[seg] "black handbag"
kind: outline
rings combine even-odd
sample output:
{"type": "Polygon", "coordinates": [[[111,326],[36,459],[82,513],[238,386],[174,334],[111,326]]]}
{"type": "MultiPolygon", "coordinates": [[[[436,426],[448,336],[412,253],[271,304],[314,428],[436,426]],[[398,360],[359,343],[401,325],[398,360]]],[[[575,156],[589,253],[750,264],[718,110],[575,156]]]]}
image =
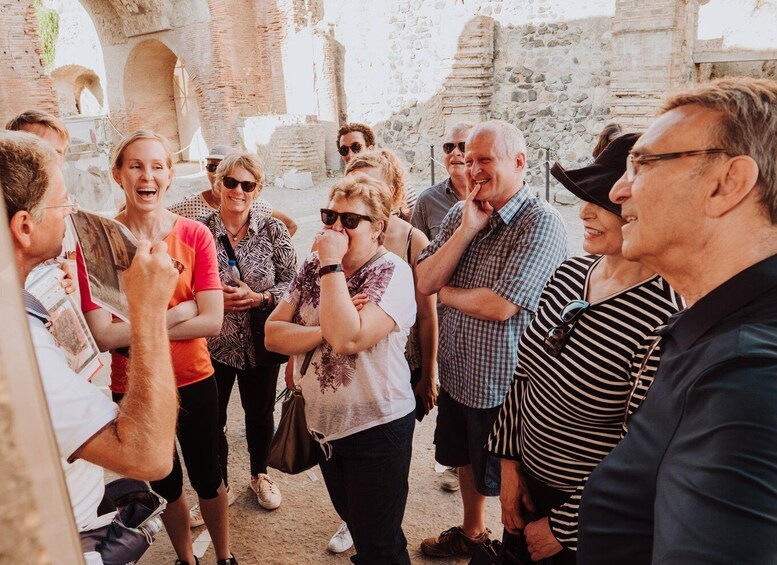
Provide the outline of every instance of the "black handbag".
{"type": "MultiPolygon", "coordinates": [[[[268,318],[272,311],[271,309],[251,308],[249,311],[251,335],[254,348],[255,358],[256,364],[260,366],[279,365],[285,363],[289,360],[288,356],[267,350],[265,346],[265,325],[268,318]]],[[[234,260],[237,265],[237,259],[228,237],[224,235],[219,238],[229,258],[234,260]]]]}
{"type": "Polygon", "coordinates": [[[152,490],[145,482],[120,477],[105,486],[105,496],[116,508],[117,512],[111,523],[95,530],[79,532],[82,549],[85,553],[94,552],[99,554],[104,565],[131,565],[137,562],[151,545],[157,532],[162,528],[161,515],[166,506],[166,501],[152,490]]]}
{"type": "Polygon", "coordinates": [[[278,397],[276,401],[283,399],[280,422],[271,442],[267,462],[269,466],[288,474],[298,474],[318,464],[317,451],[320,447],[307,429],[304,407],[304,399],[300,390],[297,388],[293,390],[286,389],[278,397]]]}

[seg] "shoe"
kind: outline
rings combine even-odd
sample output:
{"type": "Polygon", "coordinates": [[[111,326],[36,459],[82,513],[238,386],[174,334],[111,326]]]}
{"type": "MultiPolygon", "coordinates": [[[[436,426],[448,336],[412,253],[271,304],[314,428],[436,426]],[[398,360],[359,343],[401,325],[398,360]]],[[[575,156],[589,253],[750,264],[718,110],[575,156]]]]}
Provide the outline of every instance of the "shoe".
{"type": "MultiPolygon", "coordinates": [[[[204,519],[203,519],[199,504],[196,504],[190,508],[190,527],[195,528],[204,525],[204,519]]],[[[228,506],[233,505],[236,500],[236,496],[231,490],[229,485],[226,489],[228,498],[228,506]]]]}
{"type": "Polygon", "coordinates": [[[460,487],[459,482],[458,471],[458,467],[448,467],[443,471],[442,475],[441,488],[446,491],[453,492],[458,491],[460,487]]]}
{"type": "Polygon", "coordinates": [[[259,504],[266,510],[273,510],[279,507],[281,503],[281,493],[278,486],[271,480],[267,474],[261,473],[256,477],[252,477],[250,482],[251,488],[255,493],[259,504]]]}
{"type": "Polygon", "coordinates": [[[353,546],[353,540],[347,525],[345,522],[342,522],[339,528],[329,541],[327,548],[331,553],[339,554],[348,550],[353,546]]]}
{"type": "Polygon", "coordinates": [[[217,565],[238,565],[238,562],[232,553],[231,558],[222,560],[217,560],[217,565]]]}
{"type": "MultiPolygon", "coordinates": [[[[188,562],[176,559],[175,564],[176,565],[190,565],[188,562]]],[[[195,555],[195,561],[193,565],[199,565],[199,562],[197,557],[195,555]]]]}
{"type": "Polygon", "coordinates": [[[471,538],[466,535],[460,527],[454,527],[442,532],[439,536],[425,539],[420,545],[421,552],[425,555],[435,557],[451,557],[462,554],[467,555],[471,555],[478,546],[490,539],[490,530],[486,529],[479,535],[475,538],[471,538]]]}

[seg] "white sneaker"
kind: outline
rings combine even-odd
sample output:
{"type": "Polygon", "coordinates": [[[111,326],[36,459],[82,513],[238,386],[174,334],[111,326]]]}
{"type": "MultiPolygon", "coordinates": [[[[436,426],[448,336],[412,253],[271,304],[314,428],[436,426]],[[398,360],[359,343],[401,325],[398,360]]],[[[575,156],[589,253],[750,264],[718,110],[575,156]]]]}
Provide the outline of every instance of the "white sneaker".
{"type": "Polygon", "coordinates": [[[271,480],[267,474],[259,474],[256,478],[252,477],[250,482],[251,488],[255,493],[259,504],[266,510],[273,510],[279,507],[282,499],[279,487],[271,480]]]}
{"type": "Polygon", "coordinates": [[[351,548],[353,545],[353,540],[346,523],[342,522],[339,528],[329,541],[327,548],[330,552],[337,554],[344,552],[351,548]]]}
{"type": "Polygon", "coordinates": [[[460,487],[459,482],[458,472],[458,468],[454,467],[447,467],[442,474],[441,489],[452,492],[458,491],[460,487]]]}
{"type": "MultiPolygon", "coordinates": [[[[190,527],[195,528],[204,525],[204,521],[199,504],[196,504],[190,508],[190,527]]],[[[230,486],[227,486],[228,505],[230,506],[233,505],[236,500],[236,496],[231,490],[230,486]]]]}

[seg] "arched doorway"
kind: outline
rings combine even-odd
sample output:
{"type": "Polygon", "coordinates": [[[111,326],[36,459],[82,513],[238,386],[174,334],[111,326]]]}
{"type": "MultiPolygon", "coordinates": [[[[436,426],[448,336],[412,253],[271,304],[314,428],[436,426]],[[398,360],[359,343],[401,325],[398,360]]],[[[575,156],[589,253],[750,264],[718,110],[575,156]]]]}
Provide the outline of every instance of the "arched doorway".
{"type": "Polygon", "coordinates": [[[198,134],[199,128],[199,109],[185,69],[174,52],[163,43],[153,38],[137,44],[128,57],[124,74],[124,94],[129,130],[143,128],[157,131],[170,139],[178,159],[188,160],[189,156],[189,147],[198,134]]]}

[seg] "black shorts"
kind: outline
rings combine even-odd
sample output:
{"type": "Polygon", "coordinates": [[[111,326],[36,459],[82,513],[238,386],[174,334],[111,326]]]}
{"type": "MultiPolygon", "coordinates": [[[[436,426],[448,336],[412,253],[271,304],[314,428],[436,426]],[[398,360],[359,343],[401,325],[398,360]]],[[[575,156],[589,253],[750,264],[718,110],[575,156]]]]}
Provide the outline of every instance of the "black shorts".
{"type": "Polygon", "coordinates": [[[485,445],[501,406],[485,409],[470,408],[454,400],[444,389],[441,389],[437,400],[438,406],[437,424],[434,441],[436,447],[435,458],[440,464],[452,467],[471,465],[477,491],[484,496],[498,496],[500,492],[501,460],[486,451],[485,445]]]}
{"type": "MultiPolygon", "coordinates": [[[[222,480],[218,451],[220,433],[218,407],[218,396],[215,378],[212,376],[201,381],[179,388],[180,405],[177,424],[177,438],[192,487],[201,499],[211,499],[217,496],[222,480]]],[[[169,502],[175,502],[182,494],[183,474],[177,449],[173,448],[173,469],[167,477],[150,483],[152,489],[169,502]]],[[[120,402],[124,395],[114,394],[114,401],[120,402]]]]}

